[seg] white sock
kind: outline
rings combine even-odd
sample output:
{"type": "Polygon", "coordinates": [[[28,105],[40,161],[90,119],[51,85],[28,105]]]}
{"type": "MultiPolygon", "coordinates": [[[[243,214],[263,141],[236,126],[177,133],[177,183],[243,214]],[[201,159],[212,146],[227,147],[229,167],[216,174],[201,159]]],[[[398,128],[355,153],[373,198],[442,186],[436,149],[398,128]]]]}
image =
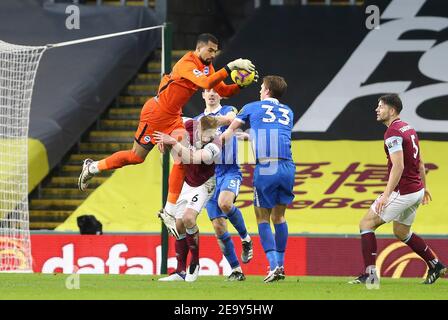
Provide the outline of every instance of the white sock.
{"type": "Polygon", "coordinates": [[[232,272],[237,271],[241,273],[242,273],[242,270],[240,266],[234,268],[233,267],[232,272]]]}
{"type": "Polygon", "coordinates": [[[167,201],[164,208],[168,214],[173,215],[175,214],[175,209],[176,205],[171,203],[167,201]]]}
{"type": "Polygon", "coordinates": [[[88,167],[88,169],[89,173],[94,174],[96,174],[100,172],[100,170],[98,168],[99,161],[95,161],[91,163],[88,167]]]}
{"type": "Polygon", "coordinates": [[[241,241],[250,242],[251,238],[248,233],[247,236],[241,239],[243,240],[241,241]]]}
{"type": "Polygon", "coordinates": [[[193,226],[195,227],[190,228],[186,228],[186,233],[192,235],[198,232],[199,230],[197,225],[193,226]]]}

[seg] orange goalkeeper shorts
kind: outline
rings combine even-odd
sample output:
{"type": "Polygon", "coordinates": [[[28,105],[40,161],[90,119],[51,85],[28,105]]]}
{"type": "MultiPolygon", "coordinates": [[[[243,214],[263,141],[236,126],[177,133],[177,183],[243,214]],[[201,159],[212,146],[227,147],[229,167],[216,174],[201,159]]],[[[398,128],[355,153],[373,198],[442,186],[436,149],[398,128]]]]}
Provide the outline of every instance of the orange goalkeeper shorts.
{"type": "Polygon", "coordinates": [[[155,99],[151,97],[145,104],[142,109],[140,116],[139,125],[134,137],[135,141],[145,148],[149,148],[156,144],[153,137],[154,131],[159,131],[171,135],[177,139],[184,136],[185,132],[185,129],[181,115],[175,116],[163,112],[163,109],[155,99]]]}

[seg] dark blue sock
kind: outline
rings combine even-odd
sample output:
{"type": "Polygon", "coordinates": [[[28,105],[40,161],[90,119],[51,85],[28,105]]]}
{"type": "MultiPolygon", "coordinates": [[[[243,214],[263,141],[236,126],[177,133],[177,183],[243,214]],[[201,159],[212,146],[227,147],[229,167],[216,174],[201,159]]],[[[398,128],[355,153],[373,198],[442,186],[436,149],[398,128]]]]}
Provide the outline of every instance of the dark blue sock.
{"type": "Polygon", "coordinates": [[[241,211],[234,205],[233,205],[230,211],[227,215],[229,220],[235,228],[239,234],[242,239],[246,237],[247,235],[247,231],[243,217],[241,211]]]}
{"type": "Polygon", "coordinates": [[[283,266],[284,264],[284,257],[288,236],[288,227],[286,221],[284,223],[276,224],[274,224],[275,232],[275,238],[277,257],[278,262],[279,266],[283,266]]]}
{"type": "Polygon", "coordinates": [[[236,255],[234,245],[230,235],[227,231],[224,234],[218,237],[219,241],[218,242],[220,246],[222,252],[232,268],[232,269],[238,267],[239,265],[238,259],[236,255]]]}
{"type": "Polygon", "coordinates": [[[275,240],[269,223],[265,222],[266,223],[261,223],[258,225],[258,229],[261,243],[270,265],[270,270],[274,270],[278,265],[277,261],[276,252],[275,240]]]}

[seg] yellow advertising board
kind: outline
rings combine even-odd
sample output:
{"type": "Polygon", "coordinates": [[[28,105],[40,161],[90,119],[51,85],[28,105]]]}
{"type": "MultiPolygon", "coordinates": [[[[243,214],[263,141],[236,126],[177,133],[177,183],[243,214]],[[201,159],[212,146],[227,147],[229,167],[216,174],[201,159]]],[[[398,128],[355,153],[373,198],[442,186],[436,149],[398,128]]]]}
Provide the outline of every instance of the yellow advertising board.
{"type": "MultiPolygon", "coordinates": [[[[292,142],[293,156],[296,168],[294,192],[296,197],[287,210],[289,233],[336,234],[357,234],[359,220],[367,211],[373,201],[385,188],[387,181],[387,172],[386,159],[382,141],[345,141],[297,140],[292,142]]],[[[148,232],[160,232],[160,223],[155,214],[161,207],[161,163],[159,153],[154,150],[143,165],[125,167],[118,170],[84,202],[66,222],[56,229],[60,231],[77,231],[76,217],[83,214],[93,214],[102,222],[104,231],[148,232]]],[[[446,188],[444,183],[448,178],[448,142],[421,141],[421,151],[427,167],[427,183],[434,199],[429,205],[420,207],[413,229],[421,234],[448,234],[448,198],[445,194],[446,188]]],[[[249,231],[256,234],[257,230],[252,201],[253,197],[252,178],[254,165],[250,164],[252,157],[247,144],[240,146],[240,158],[245,160],[242,165],[243,181],[236,205],[241,208],[249,231]]],[[[197,222],[202,232],[214,232],[204,209],[197,222]]],[[[378,234],[392,234],[391,224],[378,229],[378,234]]]]}

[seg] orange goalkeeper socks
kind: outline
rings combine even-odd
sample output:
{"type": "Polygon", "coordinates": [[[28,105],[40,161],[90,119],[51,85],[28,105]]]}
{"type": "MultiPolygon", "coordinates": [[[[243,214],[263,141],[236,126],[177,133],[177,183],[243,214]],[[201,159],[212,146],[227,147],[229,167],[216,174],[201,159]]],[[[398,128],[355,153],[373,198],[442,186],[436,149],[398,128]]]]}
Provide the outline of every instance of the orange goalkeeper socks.
{"type": "Polygon", "coordinates": [[[168,198],[167,201],[173,204],[176,204],[177,200],[178,199],[181,192],[184,181],[185,176],[184,172],[184,168],[182,164],[174,164],[170,173],[169,180],[168,198]]]}
{"type": "Polygon", "coordinates": [[[143,163],[144,159],[137,155],[134,151],[130,150],[122,151],[117,152],[106,158],[99,161],[98,166],[99,171],[116,169],[128,165],[133,165],[143,163]]]}

